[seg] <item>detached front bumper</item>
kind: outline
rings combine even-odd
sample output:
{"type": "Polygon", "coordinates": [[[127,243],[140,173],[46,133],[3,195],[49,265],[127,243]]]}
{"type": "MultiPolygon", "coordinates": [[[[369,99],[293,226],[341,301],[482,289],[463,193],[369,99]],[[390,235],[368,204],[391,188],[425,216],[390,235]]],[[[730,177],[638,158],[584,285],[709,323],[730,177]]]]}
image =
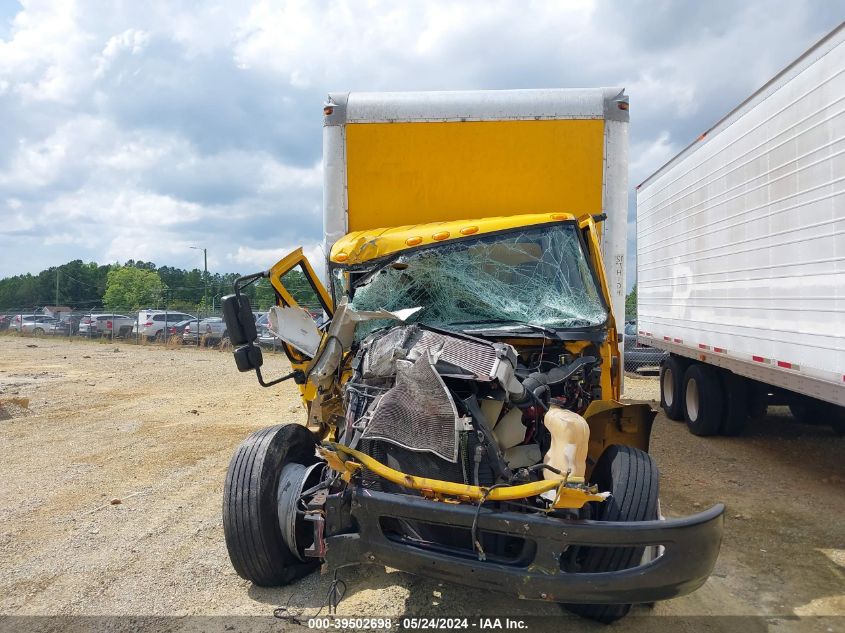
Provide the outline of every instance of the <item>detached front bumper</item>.
{"type": "Polygon", "coordinates": [[[464,554],[412,544],[384,532],[382,519],[393,518],[470,529],[476,514],[476,506],[447,504],[409,495],[384,493],[355,487],[351,500],[351,519],[356,531],[327,537],[325,559],[332,568],[361,563],[377,563],[411,573],[465,585],[512,594],[520,598],[570,603],[610,604],[652,602],[690,593],[702,585],[711,573],[718,555],[722,536],[724,506],[720,503],[698,514],[678,519],[624,523],[560,519],[525,513],[504,512],[482,509],[478,518],[478,530],[524,539],[526,556],[513,564],[480,560],[469,551],[464,554]],[[660,556],[644,564],[620,571],[597,573],[566,572],[561,570],[560,556],[571,546],[613,547],[656,546],[664,546],[660,556]]]}

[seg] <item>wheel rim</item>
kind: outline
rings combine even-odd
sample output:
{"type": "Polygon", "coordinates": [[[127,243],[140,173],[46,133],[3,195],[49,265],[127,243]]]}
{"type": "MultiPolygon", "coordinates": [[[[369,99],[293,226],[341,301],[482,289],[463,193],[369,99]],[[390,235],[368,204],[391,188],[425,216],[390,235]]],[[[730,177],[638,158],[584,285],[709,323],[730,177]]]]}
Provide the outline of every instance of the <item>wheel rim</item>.
{"type": "Polygon", "coordinates": [[[674,399],[673,378],[673,373],[671,369],[667,367],[664,371],[662,388],[664,403],[670,408],[673,404],[674,399]]]}
{"type": "Polygon", "coordinates": [[[688,416],[691,421],[696,421],[699,413],[699,391],[696,380],[690,379],[687,383],[685,394],[686,402],[686,408],[688,416]]]}
{"type": "Polygon", "coordinates": [[[319,475],[317,468],[322,462],[318,462],[309,466],[305,466],[297,463],[289,463],[284,466],[280,475],[277,492],[277,508],[278,518],[283,540],[292,554],[302,561],[306,560],[302,554],[309,543],[304,543],[301,536],[305,520],[299,509],[299,504],[303,491],[314,485],[319,475]]]}

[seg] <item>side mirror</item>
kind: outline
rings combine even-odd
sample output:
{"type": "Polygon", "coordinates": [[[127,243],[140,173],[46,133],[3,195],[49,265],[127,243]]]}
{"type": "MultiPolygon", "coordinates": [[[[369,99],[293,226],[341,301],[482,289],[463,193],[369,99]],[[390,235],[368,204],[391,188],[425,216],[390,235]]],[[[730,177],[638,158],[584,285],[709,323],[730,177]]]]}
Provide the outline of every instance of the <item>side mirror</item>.
{"type": "Polygon", "coordinates": [[[231,344],[236,347],[254,343],[257,338],[257,330],[249,299],[243,295],[226,295],[221,300],[222,311],[231,344]]]}
{"type": "Polygon", "coordinates": [[[233,352],[237,368],[241,372],[246,372],[252,370],[258,370],[263,364],[263,356],[260,348],[251,344],[247,344],[237,349],[233,352]]]}

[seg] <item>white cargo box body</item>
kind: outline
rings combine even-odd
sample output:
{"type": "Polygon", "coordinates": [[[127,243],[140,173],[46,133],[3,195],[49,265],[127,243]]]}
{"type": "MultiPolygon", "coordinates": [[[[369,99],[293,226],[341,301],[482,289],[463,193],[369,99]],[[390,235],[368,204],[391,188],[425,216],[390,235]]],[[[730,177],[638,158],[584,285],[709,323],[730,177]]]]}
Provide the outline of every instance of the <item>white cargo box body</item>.
{"type": "Polygon", "coordinates": [[[845,406],[845,29],[839,27],[637,188],[638,339],[643,343],[730,369],[735,373],[845,406]]]}

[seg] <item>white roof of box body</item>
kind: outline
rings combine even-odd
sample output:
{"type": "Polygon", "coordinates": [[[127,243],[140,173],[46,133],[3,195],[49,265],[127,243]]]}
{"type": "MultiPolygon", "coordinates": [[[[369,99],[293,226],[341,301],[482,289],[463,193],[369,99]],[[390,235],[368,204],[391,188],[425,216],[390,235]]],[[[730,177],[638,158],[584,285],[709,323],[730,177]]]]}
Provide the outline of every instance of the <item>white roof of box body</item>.
{"type": "Polygon", "coordinates": [[[628,120],[628,111],[617,106],[619,102],[627,103],[628,99],[622,88],[596,88],[592,89],[539,89],[527,90],[473,91],[349,93],[330,93],[327,106],[336,106],[333,112],[325,117],[325,125],[341,125],[348,123],[381,122],[517,120],[544,119],[601,119],[628,120]]]}

